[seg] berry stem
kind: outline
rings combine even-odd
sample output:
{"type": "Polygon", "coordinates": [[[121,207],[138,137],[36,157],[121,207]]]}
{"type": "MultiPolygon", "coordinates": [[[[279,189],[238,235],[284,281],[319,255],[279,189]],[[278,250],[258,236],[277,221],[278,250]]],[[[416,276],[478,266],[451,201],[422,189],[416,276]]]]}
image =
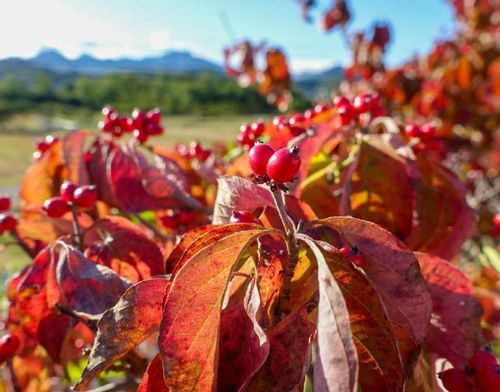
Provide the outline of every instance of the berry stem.
{"type": "Polygon", "coordinates": [[[285,303],[290,299],[291,293],[291,283],[298,260],[299,247],[295,235],[295,228],[286,211],[283,193],[279,190],[272,190],[271,192],[279,214],[280,218],[285,229],[286,236],[286,240],[285,242],[288,256],[285,261],[283,266],[284,274],[284,278],[282,284],[282,292],[276,310],[277,319],[280,320],[285,303]]]}
{"type": "Polygon", "coordinates": [[[75,243],[78,248],[82,253],[83,251],[83,235],[78,220],[78,212],[76,206],[72,203],[70,203],[70,206],[73,219],[73,230],[75,243]]]}

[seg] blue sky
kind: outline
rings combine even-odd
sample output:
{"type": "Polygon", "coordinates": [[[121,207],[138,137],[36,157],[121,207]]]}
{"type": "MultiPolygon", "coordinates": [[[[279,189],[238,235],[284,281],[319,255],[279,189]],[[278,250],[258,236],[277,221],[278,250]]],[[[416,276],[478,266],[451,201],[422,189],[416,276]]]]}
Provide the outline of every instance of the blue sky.
{"type": "MultiPolygon", "coordinates": [[[[264,40],[270,44],[282,47],[291,59],[292,67],[297,71],[325,68],[334,64],[348,64],[350,59],[349,53],[338,32],[323,34],[317,26],[304,23],[301,18],[295,0],[63,0],[5,0],[8,4],[0,28],[0,36],[5,37],[0,45],[0,57],[17,56],[26,57],[34,55],[43,47],[55,47],[69,57],[76,57],[82,53],[89,53],[101,58],[138,57],[158,54],[169,49],[187,49],[216,61],[221,62],[221,48],[232,41],[221,20],[221,13],[226,15],[236,38],[249,38],[255,41],[264,40]]],[[[394,37],[388,56],[388,62],[392,65],[400,63],[414,54],[428,51],[436,38],[452,32],[454,28],[451,9],[444,0],[350,0],[354,16],[350,27],[357,29],[369,26],[375,21],[387,20],[392,24],[394,37]]],[[[329,4],[331,0],[319,0],[316,15],[329,4]]]]}

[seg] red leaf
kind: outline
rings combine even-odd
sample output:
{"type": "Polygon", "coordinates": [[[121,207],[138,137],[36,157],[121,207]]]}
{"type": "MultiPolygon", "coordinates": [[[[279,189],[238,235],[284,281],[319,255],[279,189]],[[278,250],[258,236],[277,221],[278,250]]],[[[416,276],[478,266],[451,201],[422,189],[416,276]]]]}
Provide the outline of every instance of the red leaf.
{"type": "Polygon", "coordinates": [[[141,229],[126,219],[121,217],[108,216],[107,218],[97,221],[92,228],[85,233],[85,241],[89,246],[85,253],[87,257],[95,262],[106,266],[125,278],[133,282],[149,278],[156,275],[160,275],[165,273],[163,256],[161,251],[156,243],[147,237],[141,229]]]}
{"type": "Polygon", "coordinates": [[[271,231],[252,229],[231,234],[205,247],[192,256],[175,276],[164,306],[164,317],[162,321],[158,343],[163,362],[166,385],[177,391],[190,391],[197,389],[208,391],[216,389],[217,354],[222,302],[231,273],[236,263],[250,243],[260,236],[271,233],[271,231]]]}
{"type": "Polygon", "coordinates": [[[163,298],[170,282],[165,278],[154,278],[139,282],[132,286],[124,293],[115,306],[105,312],[97,323],[98,331],[89,358],[89,362],[82,375],[81,379],[74,388],[77,390],[84,390],[90,381],[116,361],[121,358],[152,334],[158,330],[162,317],[162,310],[163,298]]]}
{"type": "Polygon", "coordinates": [[[248,286],[244,302],[223,311],[221,317],[220,333],[219,362],[217,384],[217,390],[230,392],[244,390],[251,378],[265,362],[269,352],[269,344],[266,335],[257,320],[257,314],[261,305],[258,288],[254,278],[248,286]]]}
{"type": "Polygon", "coordinates": [[[169,181],[161,172],[161,170],[150,165],[141,154],[131,147],[123,146],[121,148],[117,148],[112,152],[107,164],[108,176],[112,191],[115,196],[119,201],[125,211],[132,213],[136,213],[148,210],[155,210],[173,208],[180,208],[186,206],[195,209],[203,209],[204,207],[194,198],[190,195],[179,189],[176,184],[169,181]]]}
{"type": "Polygon", "coordinates": [[[40,344],[48,353],[53,361],[60,364],[61,354],[61,349],[62,349],[65,337],[71,325],[72,320],[69,316],[54,314],[49,314],[42,319],[38,325],[37,332],[37,337],[40,344]]]}
{"type": "Polygon", "coordinates": [[[467,361],[474,352],[480,348],[482,342],[480,325],[482,313],[481,306],[473,295],[473,284],[460,270],[447,261],[438,257],[422,253],[415,253],[419,262],[422,272],[432,299],[433,305],[431,323],[425,349],[429,352],[437,354],[451,362],[456,367],[463,368],[467,361]]]}
{"type": "Polygon", "coordinates": [[[307,312],[302,308],[288,315],[271,329],[268,333],[270,348],[269,355],[264,365],[255,376],[250,383],[247,389],[249,391],[257,391],[276,392],[302,390],[301,387],[306,371],[309,365],[310,347],[310,340],[311,336],[314,331],[314,324],[307,319],[307,312]]]}
{"type": "Polygon", "coordinates": [[[150,363],[145,373],[137,390],[137,392],[168,392],[172,391],[165,385],[165,383],[163,376],[163,367],[160,356],[161,355],[157,354],[150,363]]]}
{"type": "Polygon", "coordinates": [[[51,261],[54,272],[48,275],[48,284],[51,291],[51,299],[48,304],[55,305],[56,301],[85,317],[96,318],[109,308],[115,305],[122,294],[131,284],[105,266],[97,265],[85,258],[83,254],[71,246],[59,241],[53,247],[54,257],[58,257],[57,262],[51,261]],[[53,275],[56,283],[50,284],[53,275]]]}
{"type": "Polygon", "coordinates": [[[428,332],[432,303],[417,261],[413,253],[406,248],[404,244],[393,235],[376,224],[350,217],[333,217],[316,222],[327,225],[338,231],[345,240],[352,246],[357,246],[364,258],[363,270],[372,284],[380,294],[394,329],[403,363],[408,371],[412,370],[421,347],[424,342],[428,332]]]}
{"type": "Polygon", "coordinates": [[[323,253],[314,240],[301,234],[299,239],[305,242],[313,252],[318,265],[318,276],[319,296],[317,330],[317,343],[316,348],[317,356],[314,368],[314,390],[321,391],[353,392],[357,390],[358,366],[357,353],[353,338],[346,304],[340,288],[329,269],[323,253]]]}

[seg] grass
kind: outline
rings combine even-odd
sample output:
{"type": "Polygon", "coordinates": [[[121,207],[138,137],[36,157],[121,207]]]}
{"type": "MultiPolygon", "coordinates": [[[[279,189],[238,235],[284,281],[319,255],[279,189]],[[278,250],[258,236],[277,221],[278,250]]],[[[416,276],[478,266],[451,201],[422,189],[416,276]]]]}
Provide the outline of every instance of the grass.
{"type": "MultiPolygon", "coordinates": [[[[64,135],[65,129],[72,129],[81,128],[95,130],[99,115],[91,116],[79,113],[75,113],[71,120],[67,118],[54,118],[38,114],[31,114],[15,115],[0,123],[0,193],[7,193],[13,196],[17,195],[19,185],[26,170],[31,163],[35,140],[51,132],[64,135]]],[[[193,116],[165,116],[164,123],[166,131],[164,136],[155,139],[153,143],[171,147],[178,142],[188,142],[192,140],[198,140],[209,145],[218,141],[227,141],[234,140],[242,123],[256,120],[263,116],[235,115],[209,117],[193,116]]],[[[16,246],[8,245],[9,237],[0,235],[0,279],[4,280],[8,276],[10,276],[22,266],[29,262],[27,256],[16,246]]],[[[18,200],[14,197],[15,206],[18,206],[18,200]]]]}

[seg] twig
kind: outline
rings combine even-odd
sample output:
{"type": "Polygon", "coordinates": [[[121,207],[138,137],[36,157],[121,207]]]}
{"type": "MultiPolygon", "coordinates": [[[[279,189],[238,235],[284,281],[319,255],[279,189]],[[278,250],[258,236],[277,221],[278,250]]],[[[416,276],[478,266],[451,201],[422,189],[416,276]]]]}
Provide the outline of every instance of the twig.
{"type": "Polygon", "coordinates": [[[90,320],[85,319],[73,312],[72,310],[68,309],[59,303],[56,303],[54,307],[54,308],[62,314],[70,317],[79,322],[81,322],[85,324],[93,331],[97,331],[97,328],[96,323],[90,320]]]}
{"type": "Polygon", "coordinates": [[[10,374],[11,381],[12,383],[12,387],[14,391],[15,392],[21,392],[22,390],[19,384],[19,382],[13,368],[12,359],[10,358],[8,359],[7,360],[7,367],[10,374]]]}
{"type": "Polygon", "coordinates": [[[15,229],[10,231],[11,236],[15,239],[17,245],[31,258],[35,257],[34,256],[31,251],[27,244],[21,239],[18,232],[17,233],[17,229],[15,229]]]}
{"type": "Polygon", "coordinates": [[[73,227],[73,231],[76,245],[81,252],[83,252],[83,236],[78,220],[78,212],[76,207],[72,202],[71,204],[71,211],[73,219],[72,223],[73,227]]]}

